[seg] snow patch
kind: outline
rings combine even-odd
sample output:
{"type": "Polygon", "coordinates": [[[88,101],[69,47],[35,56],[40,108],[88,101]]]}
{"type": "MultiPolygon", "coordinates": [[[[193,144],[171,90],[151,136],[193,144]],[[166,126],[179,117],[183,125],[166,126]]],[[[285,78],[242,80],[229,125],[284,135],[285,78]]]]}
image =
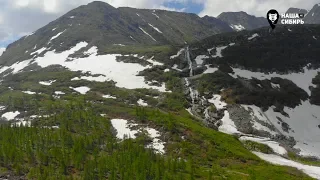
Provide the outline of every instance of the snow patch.
{"type": "Polygon", "coordinates": [[[164,154],[165,152],[164,147],[165,149],[164,143],[165,142],[163,142],[159,139],[160,135],[160,132],[152,128],[145,128],[145,129],[148,133],[150,138],[151,137],[153,139],[151,144],[146,147],[151,148],[152,148],[156,150],[156,152],[161,153],[159,154],[164,154]]]}
{"type": "Polygon", "coordinates": [[[120,44],[112,44],[115,46],[119,46],[124,47],[126,45],[120,44]]]}
{"type": "Polygon", "coordinates": [[[176,55],[174,55],[170,56],[170,59],[173,59],[178,57],[183,53],[185,49],[184,48],[180,50],[179,50],[176,55]]]}
{"type": "Polygon", "coordinates": [[[178,68],[178,65],[176,64],[174,64],[172,68],[172,69],[182,72],[182,70],[178,68]]]}
{"type": "Polygon", "coordinates": [[[243,108],[250,112],[250,114],[252,117],[253,128],[257,129],[257,130],[269,132],[272,135],[277,135],[278,133],[274,131],[273,131],[269,128],[256,121],[255,118],[257,118],[259,120],[269,124],[272,125],[268,120],[268,118],[266,117],[261,109],[261,108],[258,107],[254,105],[241,105],[243,108]]]}
{"type": "Polygon", "coordinates": [[[83,53],[86,55],[90,55],[88,56],[92,55],[95,55],[96,56],[98,52],[98,48],[95,46],[92,47],[85,52],[83,53]]]}
{"type": "Polygon", "coordinates": [[[11,124],[11,127],[22,127],[20,126],[27,127],[31,127],[31,121],[20,120],[18,121],[13,124],[11,124]]]}
{"type": "Polygon", "coordinates": [[[272,88],[280,89],[281,88],[279,84],[277,84],[271,83],[272,88]]]}
{"type": "Polygon", "coordinates": [[[131,130],[130,128],[130,124],[128,124],[128,121],[123,119],[112,119],[111,122],[112,126],[114,127],[117,132],[116,138],[117,136],[117,138],[122,140],[126,138],[130,138],[134,139],[136,138],[135,134],[139,133],[138,132],[137,130],[131,130]]]}
{"type": "Polygon", "coordinates": [[[204,55],[200,55],[196,57],[195,60],[198,66],[201,66],[202,65],[204,60],[202,59],[210,58],[208,56],[204,55]]]}
{"type": "Polygon", "coordinates": [[[150,26],[158,32],[162,34],[162,31],[161,31],[156,27],[149,23],[147,24],[150,26]]]}
{"type": "Polygon", "coordinates": [[[317,75],[320,70],[320,69],[310,69],[310,70],[306,67],[305,66],[303,72],[286,74],[278,74],[274,72],[270,74],[266,74],[259,72],[254,72],[246,70],[244,70],[236,68],[232,68],[234,72],[234,74],[228,74],[231,76],[235,78],[238,76],[249,79],[255,78],[261,80],[269,79],[269,80],[274,77],[279,77],[279,78],[291,80],[293,82],[299,87],[306,91],[309,95],[311,95],[311,91],[309,90],[309,86],[314,86],[312,83],[312,79],[317,75]]]}
{"type": "Polygon", "coordinates": [[[256,155],[262,159],[270,163],[277,165],[288,166],[296,168],[302,171],[312,177],[318,179],[320,179],[320,167],[305,165],[292,161],[276,155],[266,154],[258,152],[252,152],[256,155]]]}
{"type": "Polygon", "coordinates": [[[249,41],[257,37],[259,37],[259,34],[256,33],[252,35],[252,36],[248,38],[249,41]]]}
{"type": "Polygon", "coordinates": [[[48,81],[41,81],[38,83],[45,86],[49,86],[53,84],[52,83],[56,82],[56,80],[50,80],[48,81]]]}
{"type": "Polygon", "coordinates": [[[26,94],[32,95],[36,94],[36,92],[28,91],[21,91],[26,94]]]}
{"type": "Polygon", "coordinates": [[[51,41],[57,38],[63,33],[67,30],[65,30],[61,32],[51,38],[48,43],[49,45],[51,42],[51,41]]]}
{"type": "Polygon", "coordinates": [[[152,40],[157,42],[156,39],[153,38],[150,34],[146,32],[143,28],[139,27],[140,30],[142,31],[152,39],[152,40]]]}
{"type": "Polygon", "coordinates": [[[270,147],[274,152],[280,155],[284,155],[288,153],[286,149],[281,146],[280,145],[278,142],[273,141],[270,139],[269,138],[255,137],[242,136],[238,139],[241,141],[251,141],[266,145],[270,147]]]}
{"type": "Polygon", "coordinates": [[[274,111],[273,107],[270,107],[265,113],[265,114],[273,125],[283,134],[287,136],[292,136],[297,141],[297,145],[293,148],[302,149],[301,155],[309,156],[316,156],[320,158],[320,144],[319,140],[320,134],[320,130],[318,126],[320,125],[320,110],[319,106],[313,105],[308,101],[304,101],[299,105],[292,109],[293,108],[284,107],[284,111],[290,116],[287,117],[278,112],[274,111]],[[288,124],[291,129],[287,132],[282,129],[282,123],[278,124],[279,120],[280,117],[282,121],[288,124]]]}
{"type": "Polygon", "coordinates": [[[208,102],[209,102],[215,105],[215,107],[219,110],[224,109],[227,105],[228,104],[223,101],[221,101],[221,96],[219,95],[213,95],[213,98],[208,100],[208,102]]]}
{"type": "Polygon", "coordinates": [[[235,30],[238,31],[246,30],[245,29],[245,27],[240,24],[239,25],[235,25],[231,24],[230,27],[235,30]]]}
{"type": "Polygon", "coordinates": [[[90,91],[90,88],[85,86],[80,86],[82,87],[76,87],[78,88],[69,87],[72,89],[78,92],[79,92],[79,93],[84,95],[85,94],[89,91],[90,91]]]}
{"type": "MultiPolygon", "coordinates": [[[[222,46],[216,47],[216,53],[216,54],[211,57],[217,58],[215,57],[223,57],[222,54],[222,50],[226,49],[227,47],[235,45],[235,43],[230,43],[230,44],[226,46],[222,46]]],[[[215,49],[215,48],[211,48],[213,49],[208,49],[208,50],[210,54],[212,50],[215,49]]]]}
{"type": "Polygon", "coordinates": [[[140,99],[137,101],[137,102],[139,106],[143,106],[144,107],[148,106],[148,105],[144,100],[140,99]]]}
{"type": "MultiPolygon", "coordinates": [[[[148,146],[145,147],[154,149],[157,152],[155,153],[164,154],[165,152],[164,147],[165,142],[163,142],[158,138],[161,136],[159,131],[158,131],[155,129],[147,127],[145,128],[140,128],[137,130],[133,130],[130,128],[135,127],[139,124],[134,124],[130,123],[126,120],[122,119],[112,119],[111,122],[112,126],[114,127],[117,132],[117,133],[116,137],[121,140],[128,138],[135,139],[137,133],[143,131],[143,130],[147,131],[149,137],[152,138],[152,143],[147,145],[148,146]]],[[[101,115],[105,116],[104,114],[101,115]]]]}
{"type": "Polygon", "coordinates": [[[160,18],[157,14],[153,13],[151,13],[159,19],[160,18]]]}
{"type": "Polygon", "coordinates": [[[204,74],[208,74],[213,73],[219,70],[217,69],[219,68],[212,68],[208,65],[206,65],[207,69],[202,73],[204,74]]]}
{"type": "Polygon", "coordinates": [[[186,109],[186,110],[191,116],[195,116],[194,115],[191,110],[191,108],[186,109]]]}
{"type": "Polygon", "coordinates": [[[15,74],[19,72],[25,68],[26,67],[30,65],[30,62],[33,60],[24,60],[26,61],[18,62],[17,62],[10,66],[9,67],[5,66],[4,67],[0,69],[0,73],[1,73],[7,70],[7,69],[11,69],[13,70],[12,73],[15,74]]]}
{"type": "Polygon", "coordinates": [[[85,80],[89,81],[104,82],[106,81],[106,77],[102,75],[94,77],[92,76],[82,76],[79,78],[80,77],[76,77],[72,79],[70,80],[72,81],[85,80]]]}
{"type": "Polygon", "coordinates": [[[39,54],[40,54],[44,51],[48,49],[44,47],[40,49],[38,49],[38,50],[31,53],[30,54],[30,55],[39,54]]]}
{"type": "Polygon", "coordinates": [[[156,61],[152,59],[155,57],[153,55],[151,58],[147,60],[147,61],[155,66],[163,66],[164,64],[156,61]]]}
{"type": "Polygon", "coordinates": [[[85,42],[80,42],[74,47],[69,50],[59,53],[54,52],[56,51],[49,51],[45,53],[43,57],[37,57],[34,62],[43,68],[53,65],[58,64],[68,68],[72,71],[77,71],[90,72],[93,74],[100,74],[105,75],[104,80],[106,81],[110,81],[112,80],[116,82],[116,86],[122,88],[132,89],[143,88],[151,88],[156,89],[162,92],[167,92],[164,85],[161,87],[147,85],[144,81],[145,81],[144,77],[137,76],[138,73],[148,68],[136,63],[128,63],[120,62],[116,61],[116,57],[121,55],[116,54],[100,55],[96,55],[92,54],[88,57],[76,59],[72,61],[66,61],[69,55],[74,53],[80,49],[87,46],[89,44],[85,42]]]}
{"type": "Polygon", "coordinates": [[[226,109],[224,112],[224,116],[221,120],[223,125],[219,126],[218,130],[221,132],[228,134],[240,134],[238,133],[242,134],[237,130],[236,126],[232,120],[231,120],[229,112],[226,109]]]}
{"type": "Polygon", "coordinates": [[[6,120],[10,121],[16,118],[20,113],[19,111],[14,111],[16,112],[7,112],[5,113],[0,117],[5,118],[6,118],[6,120]]]}
{"type": "Polygon", "coordinates": [[[58,95],[64,95],[65,93],[61,91],[55,91],[55,94],[58,95]]]}
{"type": "Polygon", "coordinates": [[[117,97],[109,95],[104,95],[101,97],[108,99],[117,99],[117,97]]]}

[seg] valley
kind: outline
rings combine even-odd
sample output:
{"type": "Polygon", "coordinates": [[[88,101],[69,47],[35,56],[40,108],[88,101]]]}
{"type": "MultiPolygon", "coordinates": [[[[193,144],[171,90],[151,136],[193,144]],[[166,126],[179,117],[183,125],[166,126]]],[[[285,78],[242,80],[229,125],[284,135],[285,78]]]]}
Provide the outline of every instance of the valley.
{"type": "Polygon", "coordinates": [[[319,78],[320,64],[318,59],[320,31],[320,25],[290,26],[280,26],[274,31],[270,32],[263,19],[242,13],[224,13],[216,18],[207,16],[203,17],[188,13],[149,9],[117,8],[102,2],[93,2],[71,11],[45,26],[11,44],[0,55],[0,179],[277,179],[320,179],[320,145],[317,139],[320,135],[319,78]],[[253,23],[247,24],[248,18],[253,23]]]}

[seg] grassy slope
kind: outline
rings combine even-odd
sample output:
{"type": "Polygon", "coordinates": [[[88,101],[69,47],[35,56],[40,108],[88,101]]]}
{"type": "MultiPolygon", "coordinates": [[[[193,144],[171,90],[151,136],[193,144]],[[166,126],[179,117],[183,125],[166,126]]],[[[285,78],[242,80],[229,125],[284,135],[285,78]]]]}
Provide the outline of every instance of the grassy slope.
{"type": "MultiPolygon", "coordinates": [[[[163,161],[167,161],[167,157],[172,160],[180,158],[187,160],[186,164],[193,164],[189,167],[181,165],[178,175],[184,179],[193,177],[195,179],[209,179],[209,175],[214,179],[308,179],[307,176],[293,168],[276,166],[267,163],[261,160],[246,149],[235,137],[221,133],[205,127],[194,119],[179,105],[183,102],[179,95],[181,92],[177,90],[177,96],[170,95],[162,97],[159,101],[164,101],[168,103],[164,108],[166,111],[154,108],[149,108],[137,110],[137,108],[123,103],[124,100],[131,99],[128,104],[133,103],[139,98],[146,98],[146,100],[152,102],[152,98],[144,96],[145,90],[128,90],[116,88],[111,83],[99,83],[83,81],[64,82],[60,82],[61,74],[66,72],[49,73],[45,76],[39,76],[33,75],[27,76],[21,75],[19,76],[28,78],[22,80],[24,83],[20,86],[18,81],[12,84],[16,89],[25,90],[26,87],[35,91],[45,92],[49,94],[56,90],[62,90],[68,94],[56,101],[47,95],[27,95],[22,93],[18,90],[12,91],[4,87],[0,98],[1,104],[10,104],[8,109],[23,111],[26,107],[29,112],[36,114],[51,114],[54,112],[60,112],[63,114],[63,109],[66,109],[64,100],[71,102],[83,102],[87,100],[94,100],[101,103],[89,103],[82,105],[92,110],[92,117],[88,118],[104,125],[98,126],[107,131],[110,126],[109,118],[123,118],[137,121],[161,129],[167,142],[167,155],[164,157],[159,157],[155,158],[142,148],[141,150],[136,145],[143,144],[143,141],[135,141],[134,145],[122,145],[132,147],[132,149],[124,150],[116,150],[112,152],[118,155],[113,157],[113,161],[120,161],[115,172],[120,173],[120,167],[131,165],[119,160],[126,157],[125,153],[141,153],[145,155],[143,159],[136,159],[137,162],[150,162],[149,167],[158,165],[157,158],[159,158],[163,161]],[[72,93],[67,87],[70,85],[76,87],[84,84],[92,88],[94,92],[91,92],[84,96],[72,93]],[[38,86],[38,80],[58,79],[58,81],[51,86],[38,86]],[[115,95],[120,98],[116,100],[101,98],[96,92],[115,95]],[[95,116],[102,113],[107,114],[105,119],[95,116]],[[48,109],[45,111],[37,111],[40,109],[48,109]],[[50,108],[54,105],[56,110],[50,108]],[[29,104],[24,107],[23,104],[29,104]],[[184,140],[180,137],[184,136],[184,140]]],[[[39,133],[47,133],[47,135],[55,137],[56,134],[63,133],[67,133],[73,138],[83,138],[88,135],[81,132],[86,132],[95,136],[96,128],[95,130],[85,125],[85,121],[80,121],[76,118],[67,119],[65,114],[58,117],[60,118],[39,119],[35,125],[40,126],[44,125],[48,126],[60,124],[61,127],[66,121],[74,127],[71,132],[61,129],[49,131],[39,130],[33,130],[39,133]]],[[[59,169],[63,167],[60,163],[56,163],[50,166],[43,165],[39,166],[39,162],[32,164],[26,160],[20,161],[21,166],[14,166],[15,159],[10,163],[4,163],[4,159],[0,158],[1,165],[4,169],[4,173],[12,172],[26,174],[35,179],[44,178],[37,173],[40,171],[50,172],[54,169],[59,169]]],[[[67,162],[69,169],[65,177],[73,176],[80,179],[85,178],[87,172],[76,167],[78,166],[71,160],[67,162]]],[[[176,172],[171,170],[170,165],[164,165],[162,171],[165,172],[161,178],[173,179],[177,179],[176,172]]],[[[13,134],[29,130],[23,128],[11,129],[10,127],[0,132],[4,134],[13,134]]],[[[26,142],[30,137],[25,137],[23,141],[19,140],[20,136],[12,136],[10,141],[4,140],[1,142],[26,142]]],[[[90,149],[85,152],[90,158],[86,160],[88,166],[91,166],[89,160],[97,155],[90,149]]],[[[41,159],[42,155],[37,153],[36,149],[32,149],[33,154],[35,159],[41,159]]],[[[23,149],[15,148],[14,149],[27,158],[28,154],[23,149]]],[[[49,158],[49,162],[59,162],[59,155],[49,158]]],[[[66,151],[71,153],[71,149],[78,151],[81,149],[74,144],[66,151]]],[[[106,139],[102,136],[103,142],[114,144],[112,139],[106,139]]],[[[49,172],[48,176],[55,179],[60,174],[55,173],[50,175],[49,172]]],[[[78,110],[70,117],[80,117],[78,110]]],[[[92,143],[92,147],[98,147],[100,143],[92,143]]],[[[155,173],[152,169],[146,168],[150,174],[155,173]]],[[[168,80],[177,83],[178,79],[173,78],[168,80]]],[[[102,154],[110,150],[97,150],[102,154]]],[[[73,78],[76,74],[69,74],[68,78],[73,78]]],[[[147,91],[150,95],[157,95],[156,93],[147,91]]],[[[114,172],[111,167],[107,172],[114,172]]],[[[38,139],[32,141],[37,145],[38,139]]],[[[137,178],[142,175],[144,174],[136,174],[137,178]]],[[[130,168],[124,173],[129,173],[130,168]]],[[[69,159],[73,159],[70,153],[69,159]]],[[[59,138],[55,143],[59,143],[59,138]]],[[[5,81],[3,84],[10,83],[5,81]]],[[[108,156],[101,157],[112,158],[108,156]]],[[[111,175],[107,173],[105,176],[111,175]]]]}

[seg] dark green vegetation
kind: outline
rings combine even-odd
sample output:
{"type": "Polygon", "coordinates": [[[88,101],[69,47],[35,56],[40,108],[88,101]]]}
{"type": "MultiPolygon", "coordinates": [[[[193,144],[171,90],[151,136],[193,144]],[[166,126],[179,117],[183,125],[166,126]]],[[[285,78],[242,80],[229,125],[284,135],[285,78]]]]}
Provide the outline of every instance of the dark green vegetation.
{"type": "Polygon", "coordinates": [[[245,140],[244,145],[248,150],[252,151],[261,152],[266,154],[270,154],[274,153],[272,149],[269,146],[255,142],[251,141],[246,141],[245,140]]]}
{"type": "Polygon", "coordinates": [[[219,64],[223,63],[227,63],[232,66],[244,67],[249,70],[266,72],[275,71],[286,72],[302,70],[302,68],[311,62],[313,67],[319,67],[320,63],[318,56],[318,52],[320,51],[320,41],[313,38],[320,37],[320,26],[316,25],[305,25],[303,26],[278,26],[273,32],[269,32],[269,28],[264,28],[251,31],[245,31],[237,33],[228,33],[216,35],[199,42],[192,45],[192,49],[196,49],[193,53],[197,55],[207,54],[207,49],[218,46],[227,45],[231,43],[237,43],[233,46],[229,47],[222,51],[223,58],[211,58],[207,63],[215,63],[219,64]],[[260,35],[252,40],[247,39],[256,33],[260,35]],[[288,31],[289,27],[292,32],[288,31]]]}
{"type": "Polygon", "coordinates": [[[228,74],[221,71],[217,71],[212,74],[208,74],[204,75],[195,82],[199,91],[200,95],[209,96],[206,98],[211,98],[212,93],[218,94],[221,89],[226,89],[223,93],[223,97],[228,103],[245,104],[253,104],[266,109],[274,105],[281,111],[283,108],[283,106],[294,107],[300,104],[302,100],[307,100],[308,94],[304,91],[298,87],[291,81],[279,78],[273,78],[270,80],[263,80],[263,81],[255,79],[249,80],[239,79],[235,79],[228,74]],[[279,84],[281,88],[273,88],[271,83],[279,84]]]}
{"type": "Polygon", "coordinates": [[[301,157],[296,155],[296,154],[289,152],[288,154],[289,158],[297,162],[299,162],[303,164],[315,166],[319,166],[320,168],[320,161],[317,159],[310,157],[301,157]]]}
{"type": "MultiPolygon", "coordinates": [[[[15,175],[24,176],[29,179],[153,179],[191,179],[226,178],[230,179],[239,178],[246,179],[251,178],[266,179],[275,179],[281,175],[281,179],[307,179],[305,175],[291,168],[273,166],[261,161],[244,148],[240,142],[231,136],[225,135],[204,127],[200,124],[192,120],[184,113],[178,115],[168,114],[157,110],[147,109],[143,110],[145,115],[142,122],[147,122],[156,126],[164,127],[171,139],[167,146],[167,155],[163,156],[157,155],[150,150],[145,149],[143,144],[145,140],[141,138],[119,142],[113,136],[110,124],[109,118],[103,118],[96,115],[97,105],[109,110],[114,109],[114,106],[92,104],[82,102],[80,97],[68,102],[56,101],[46,101],[41,104],[45,113],[56,113],[49,117],[34,121],[32,128],[24,127],[15,127],[1,126],[0,137],[0,164],[2,168],[2,174],[10,173],[15,175]],[[60,129],[41,128],[45,126],[52,126],[57,124],[60,129]],[[180,139],[181,134],[185,136],[186,140],[180,139]]],[[[141,116],[135,113],[134,108],[116,107],[126,112],[126,116],[139,121],[141,116]]],[[[118,113],[114,111],[107,116],[114,116],[118,113]]]]}
{"type": "MultiPolygon", "coordinates": [[[[83,72],[72,72],[59,66],[51,66],[43,69],[35,66],[24,72],[4,76],[0,86],[0,105],[7,106],[1,113],[16,111],[22,112],[16,118],[32,119],[32,115],[39,115],[32,122],[32,127],[11,127],[9,123],[4,123],[0,128],[0,177],[22,177],[27,179],[184,179],[310,179],[309,177],[293,168],[272,165],[263,161],[249,151],[256,150],[267,153],[272,153],[269,147],[251,142],[243,144],[235,137],[221,133],[206,127],[199,120],[192,116],[185,110],[189,105],[185,95],[185,89],[182,78],[184,74],[173,70],[163,72],[174,64],[187,65],[182,57],[171,60],[169,57],[177,52],[184,44],[196,41],[214,34],[231,30],[227,24],[217,19],[208,17],[201,18],[193,14],[180,13],[157,10],[140,10],[129,8],[114,8],[102,2],[93,2],[86,6],[82,6],[70,12],[37,31],[31,36],[25,37],[10,45],[5,53],[0,59],[1,65],[7,65],[31,58],[30,53],[44,47],[49,47],[59,52],[69,49],[81,41],[89,42],[88,46],[74,53],[71,57],[84,57],[83,52],[96,45],[100,54],[114,53],[119,54],[137,54],[146,58],[154,58],[164,63],[164,66],[155,66],[139,73],[149,81],[155,80],[154,85],[165,84],[172,93],[160,93],[154,90],[146,89],[130,90],[116,87],[114,82],[94,82],[83,80],[70,81],[76,77],[91,75],[83,72]],[[146,134],[140,132],[137,139],[117,140],[110,121],[115,118],[123,118],[138,124],[142,127],[149,126],[162,132],[160,139],[166,143],[166,153],[162,155],[156,154],[150,149],[145,148],[150,141],[146,134]],[[69,87],[89,86],[90,91],[83,95],[69,87]],[[139,99],[144,100],[150,106],[143,108],[136,106],[139,99]],[[40,85],[39,81],[57,80],[49,86],[40,85]],[[61,31],[65,31],[48,45],[50,39],[61,31]],[[116,99],[105,99],[102,95],[115,95],[116,99]],[[155,41],[143,32],[140,27],[157,40],[155,41]],[[21,91],[34,91],[34,95],[25,94],[21,91]],[[66,94],[56,96],[55,91],[61,91],[66,94]],[[162,33],[157,32],[149,23],[158,28],[162,33]],[[49,128],[55,126],[60,128],[49,128]]],[[[290,81],[277,78],[267,81],[234,79],[227,73],[232,73],[231,66],[242,66],[254,69],[269,64],[263,71],[272,70],[281,70],[291,62],[290,70],[300,69],[308,63],[313,63],[318,43],[310,41],[318,27],[309,26],[310,36],[300,36],[307,31],[299,26],[292,29],[298,33],[289,34],[286,28],[279,28],[271,35],[266,28],[250,32],[245,31],[238,34],[230,33],[214,36],[193,45],[191,52],[192,59],[198,55],[207,53],[207,49],[217,45],[225,45],[235,41],[236,45],[223,51],[224,58],[208,58],[205,63],[218,66],[220,70],[213,74],[204,75],[196,82],[191,83],[207,98],[225,88],[222,94],[223,99],[230,104],[236,103],[251,104],[266,108],[274,104],[279,112],[285,106],[293,107],[307,98],[307,94],[290,81]],[[295,38],[305,41],[300,45],[293,45],[289,48],[301,48],[309,43],[311,48],[303,48],[309,53],[305,62],[296,56],[282,62],[278,59],[270,60],[274,46],[268,39],[279,41],[283,34],[283,42],[295,38]],[[261,44],[256,39],[249,42],[247,38],[256,32],[261,36],[261,44]],[[281,85],[279,89],[272,88],[271,82],[281,85]],[[252,49],[243,53],[243,47],[252,49]],[[267,54],[258,54],[260,50],[267,54]],[[260,56],[267,56],[262,60],[260,56]]],[[[118,61],[138,63],[146,66],[151,64],[137,57],[120,57],[118,61]]],[[[208,111],[218,111],[212,105],[208,111]]],[[[275,47],[288,52],[285,47],[275,47]]],[[[281,52],[275,51],[275,57],[281,52]]],[[[298,53],[305,52],[299,49],[298,53]]]]}
{"type": "Polygon", "coordinates": [[[320,105],[320,75],[318,72],[318,75],[313,79],[312,83],[316,85],[316,87],[311,90],[311,94],[310,101],[311,103],[316,105],[320,105]]]}
{"type": "Polygon", "coordinates": [[[0,105],[7,105],[5,112],[17,110],[21,112],[28,111],[18,116],[27,118],[32,115],[49,115],[32,121],[32,127],[10,127],[6,125],[1,126],[0,137],[0,158],[1,176],[22,177],[29,179],[165,179],[276,179],[309,179],[307,176],[293,168],[270,165],[249,152],[235,137],[218,132],[204,126],[184,110],[185,99],[182,92],[181,80],[172,72],[168,72],[161,75],[167,77],[164,81],[174,93],[160,95],[159,93],[146,89],[129,90],[117,88],[112,82],[69,81],[71,78],[79,76],[79,72],[70,72],[58,67],[48,67],[42,75],[42,71],[27,72],[7,77],[2,83],[0,98],[0,105]],[[142,135],[134,140],[126,140],[119,142],[116,138],[110,122],[111,118],[123,118],[158,129],[162,134],[161,139],[166,142],[166,155],[157,155],[151,150],[144,148],[149,139],[142,135]],[[80,95],[67,87],[71,86],[76,87],[83,85],[89,86],[92,90],[85,95],[80,95]],[[138,108],[129,104],[135,104],[139,98],[146,100],[151,107],[145,108],[138,108]],[[53,80],[58,80],[50,86],[41,86],[38,81],[53,80]],[[54,91],[62,91],[66,93],[58,99],[51,96],[54,91]],[[42,94],[31,95],[23,94],[21,90],[31,90],[42,94]],[[100,94],[110,94],[117,97],[117,99],[103,99],[100,94]],[[59,125],[59,129],[43,128],[59,125]],[[10,85],[15,90],[10,90],[5,87],[10,85]],[[98,114],[107,114],[104,118],[98,114]],[[153,96],[160,96],[154,100],[153,96]]]}

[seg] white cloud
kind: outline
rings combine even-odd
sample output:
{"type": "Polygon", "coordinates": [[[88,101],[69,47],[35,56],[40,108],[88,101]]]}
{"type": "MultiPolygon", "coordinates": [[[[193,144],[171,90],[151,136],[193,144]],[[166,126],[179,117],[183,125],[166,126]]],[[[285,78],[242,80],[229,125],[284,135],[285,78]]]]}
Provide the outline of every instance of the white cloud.
{"type": "Polygon", "coordinates": [[[302,0],[194,0],[204,4],[204,9],[200,14],[200,16],[208,15],[213,16],[217,16],[222,12],[226,12],[243,11],[253,15],[260,16],[265,16],[267,12],[271,9],[275,9],[282,13],[288,10],[288,8],[292,7],[301,8],[309,10],[317,3],[319,3],[319,0],[310,0],[306,1],[302,0]]]}

